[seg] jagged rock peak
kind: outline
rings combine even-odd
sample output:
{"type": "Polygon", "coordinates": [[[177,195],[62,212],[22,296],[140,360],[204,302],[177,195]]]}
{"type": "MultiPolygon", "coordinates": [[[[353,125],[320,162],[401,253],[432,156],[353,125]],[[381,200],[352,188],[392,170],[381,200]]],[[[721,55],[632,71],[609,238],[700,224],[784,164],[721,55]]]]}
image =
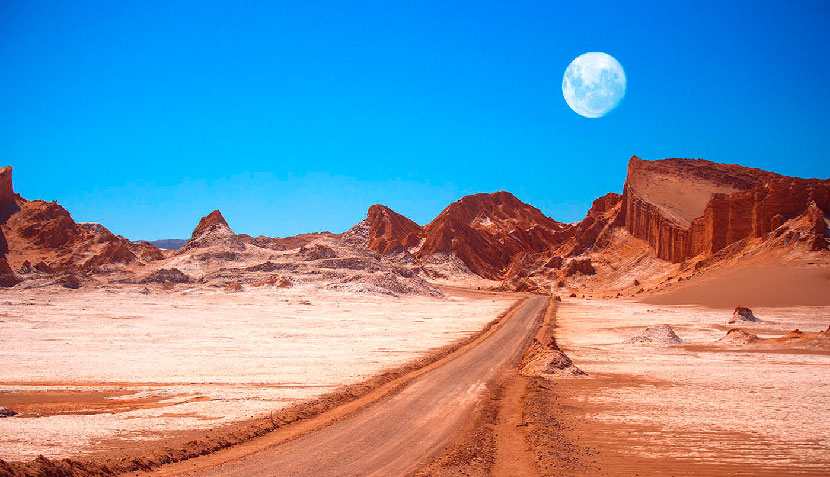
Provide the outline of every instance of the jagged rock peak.
{"type": "Polygon", "coordinates": [[[381,204],[374,204],[368,210],[366,220],[368,227],[368,248],[376,252],[383,254],[398,252],[417,245],[420,241],[420,236],[423,228],[410,219],[381,204]]]}
{"type": "Polygon", "coordinates": [[[192,234],[191,238],[195,238],[209,230],[215,229],[221,227],[230,229],[227,222],[219,210],[217,209],[206,216],[202,217],[192,234]]]}

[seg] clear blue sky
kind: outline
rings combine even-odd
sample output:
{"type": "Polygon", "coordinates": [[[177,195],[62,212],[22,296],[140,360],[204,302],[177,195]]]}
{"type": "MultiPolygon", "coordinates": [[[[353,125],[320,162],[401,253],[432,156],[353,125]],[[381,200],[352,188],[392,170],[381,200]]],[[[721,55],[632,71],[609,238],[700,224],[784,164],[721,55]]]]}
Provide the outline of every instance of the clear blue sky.
{"type": "Polygon", "coordinates": [[[561,222],[581,220],[594,197],[622,188],[628,158],[698,157],[773,170],[788,175],[827,178],[830,143],[830,2],[494,2],[420,1],[174,2],[45,2],[0,0],[0,163],[14,166],[15,189],[28,199],[58,200],[78,221],[97,221],[132,239],[187,238],[200,217],[219,207],[236,232],[280,236],[318,230],[342,231],[362,219],[369,204],[381,202],[423,224],[464,194],[507,189],[561,222]],[[587,51],[603,51],[620,60],[629,81],[626,96],[619,107],[601,119],[586,119],[569,110],[561,94],[562,76],[571,59],[587,51]]]}

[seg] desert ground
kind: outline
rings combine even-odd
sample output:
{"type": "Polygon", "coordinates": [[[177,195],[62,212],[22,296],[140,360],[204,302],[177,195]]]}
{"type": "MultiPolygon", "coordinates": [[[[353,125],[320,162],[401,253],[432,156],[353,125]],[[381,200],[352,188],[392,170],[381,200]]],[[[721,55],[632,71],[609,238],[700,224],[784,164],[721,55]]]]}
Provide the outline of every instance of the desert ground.
{"type": "Polygon", "coordinates": [[[599,461],[616,474],[633,475],[650,468],[648,474],[682,474],[819,475],[830,469],[830,432],[823,417],[830,409],[830,353],[826,340],[820,344],[785,342],[752,344],[719,341],[736,326],[762,338],[778,338],[797,328],[803,332],[823,332],[830,321],[830,306],[756,308],[752,311],[761,321],[728,325],[733,310],[698,306],[664,306],[613,300],[583,300],[561,304],[557,316],[557,339],[560,346],[587,375],[561,382],[558,387],[564,398],[563,409],[578,422],[578,444],[602,450],[599,461]],[[676,343],[662,335],[655,335],[653,341],[632,341],[644,328],[667,324],[683,342],[676,343]]]}
{"type": "Polygon", "coordinates": [[[207,429],[280,409],[291,403],[308,399],[360,381],[478,331],[516,300],[510,297],[473,298],[466,296],[389,298],[384,296],[337,293],[299,287],[288,289],[261,289],[241,294],[195,289],[141,293],[139,289],[5,293],[0,304],[0,335],[4,336],[0,354],[3,370],[0,386],[0,405],[20,413],[13,418],[0,419],[0,457],[10,460],[27,460],[42,455],[50,457],[79,457],[125,446],[125,442],[161,438],[173,431],[207,429]]]}

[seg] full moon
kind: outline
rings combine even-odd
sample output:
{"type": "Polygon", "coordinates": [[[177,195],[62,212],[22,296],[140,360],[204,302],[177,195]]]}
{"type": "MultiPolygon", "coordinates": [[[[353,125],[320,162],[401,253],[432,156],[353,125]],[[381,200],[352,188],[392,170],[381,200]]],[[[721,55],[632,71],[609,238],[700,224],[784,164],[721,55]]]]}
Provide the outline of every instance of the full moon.
{"type": "Polygon", "coordinates": [[[602,117],[617,106],[625,94],[626,86],[626,79],[624,71],[620,63],[614,57],[602,52],[590,52],[581,55],[574,59],[567,68],[564,75],[562,85],[563,96],[572,110],[581,115],[588,118],[597,118],[602,117]]]}

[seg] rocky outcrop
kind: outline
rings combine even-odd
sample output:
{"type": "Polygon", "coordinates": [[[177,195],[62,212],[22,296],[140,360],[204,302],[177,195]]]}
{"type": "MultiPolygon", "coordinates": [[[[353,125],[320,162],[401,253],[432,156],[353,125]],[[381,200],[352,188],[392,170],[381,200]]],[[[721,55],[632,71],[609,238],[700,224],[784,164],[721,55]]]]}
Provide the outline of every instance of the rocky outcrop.
{"type": "Polygon", "coordinates": [[[522,376],[539,376],[551,379],[562,377],[586,377],[586,373],[574,365],[572,361],[554,342],[544,345],[535,337],[528,347],[522,360],[519,371],[522,376]]]}
{"type": "Polygon", "coordinates": [[[536,208],[522,202],[508,192],[498,192],[471,195],[451,204],[437,217],[423,228],[423,245],[414,253],[420,260],[436,254],[450,254],[456,256],[473,272],[485,278],[501,279],[512,258],[520,253],[537,254],[554,248],[562,242],[564,226],[544,214],[536,208]]]}
{"type": "Polygon", "coordinates": [[[202,217],[193,232],[191,238],[195,237],[219,228],[224,229],[230,229],[227,222],[219,210],[215,210],[206,216],[202,217]]]}
{"type": "Polygon", "coordinates": [[[812,200],[805,214],[807,218],[809,225],[812,230],[812,236],[810,240],[810,250],[814,251],[818,251],[826,249],[828,243],[827,239],[828,231],[826,215],[823,210],[819,208],[815,200],[812,200]]]}
{"type": "Polygon", "coordinates": [[[305,246],[301,247],[298,252],[301,257],[305,260],[311,261],[324,259],[337,258],[337,253],[331,247],[321,244],[314,244],[307,247],[305,246]]]}
{"type": "Polygon", "coordinates": [[[84,263],[82,268],[87,269],[96,269],[105,265],[118,264],[129,264],[135,262],[138,258],[129,248],[124,242],[116,240],[106,244],[100,252],[92,257],[84,263]]]}
{"type": "Polygon", "coordinates": [[[401,252],[406,249],[419,245],[421,238],[422,228],[413,221],[383,205],[375,204],[369,208],[366,219],[368,227],[368,248],[383,255],[395,252],[401,252]]]}

